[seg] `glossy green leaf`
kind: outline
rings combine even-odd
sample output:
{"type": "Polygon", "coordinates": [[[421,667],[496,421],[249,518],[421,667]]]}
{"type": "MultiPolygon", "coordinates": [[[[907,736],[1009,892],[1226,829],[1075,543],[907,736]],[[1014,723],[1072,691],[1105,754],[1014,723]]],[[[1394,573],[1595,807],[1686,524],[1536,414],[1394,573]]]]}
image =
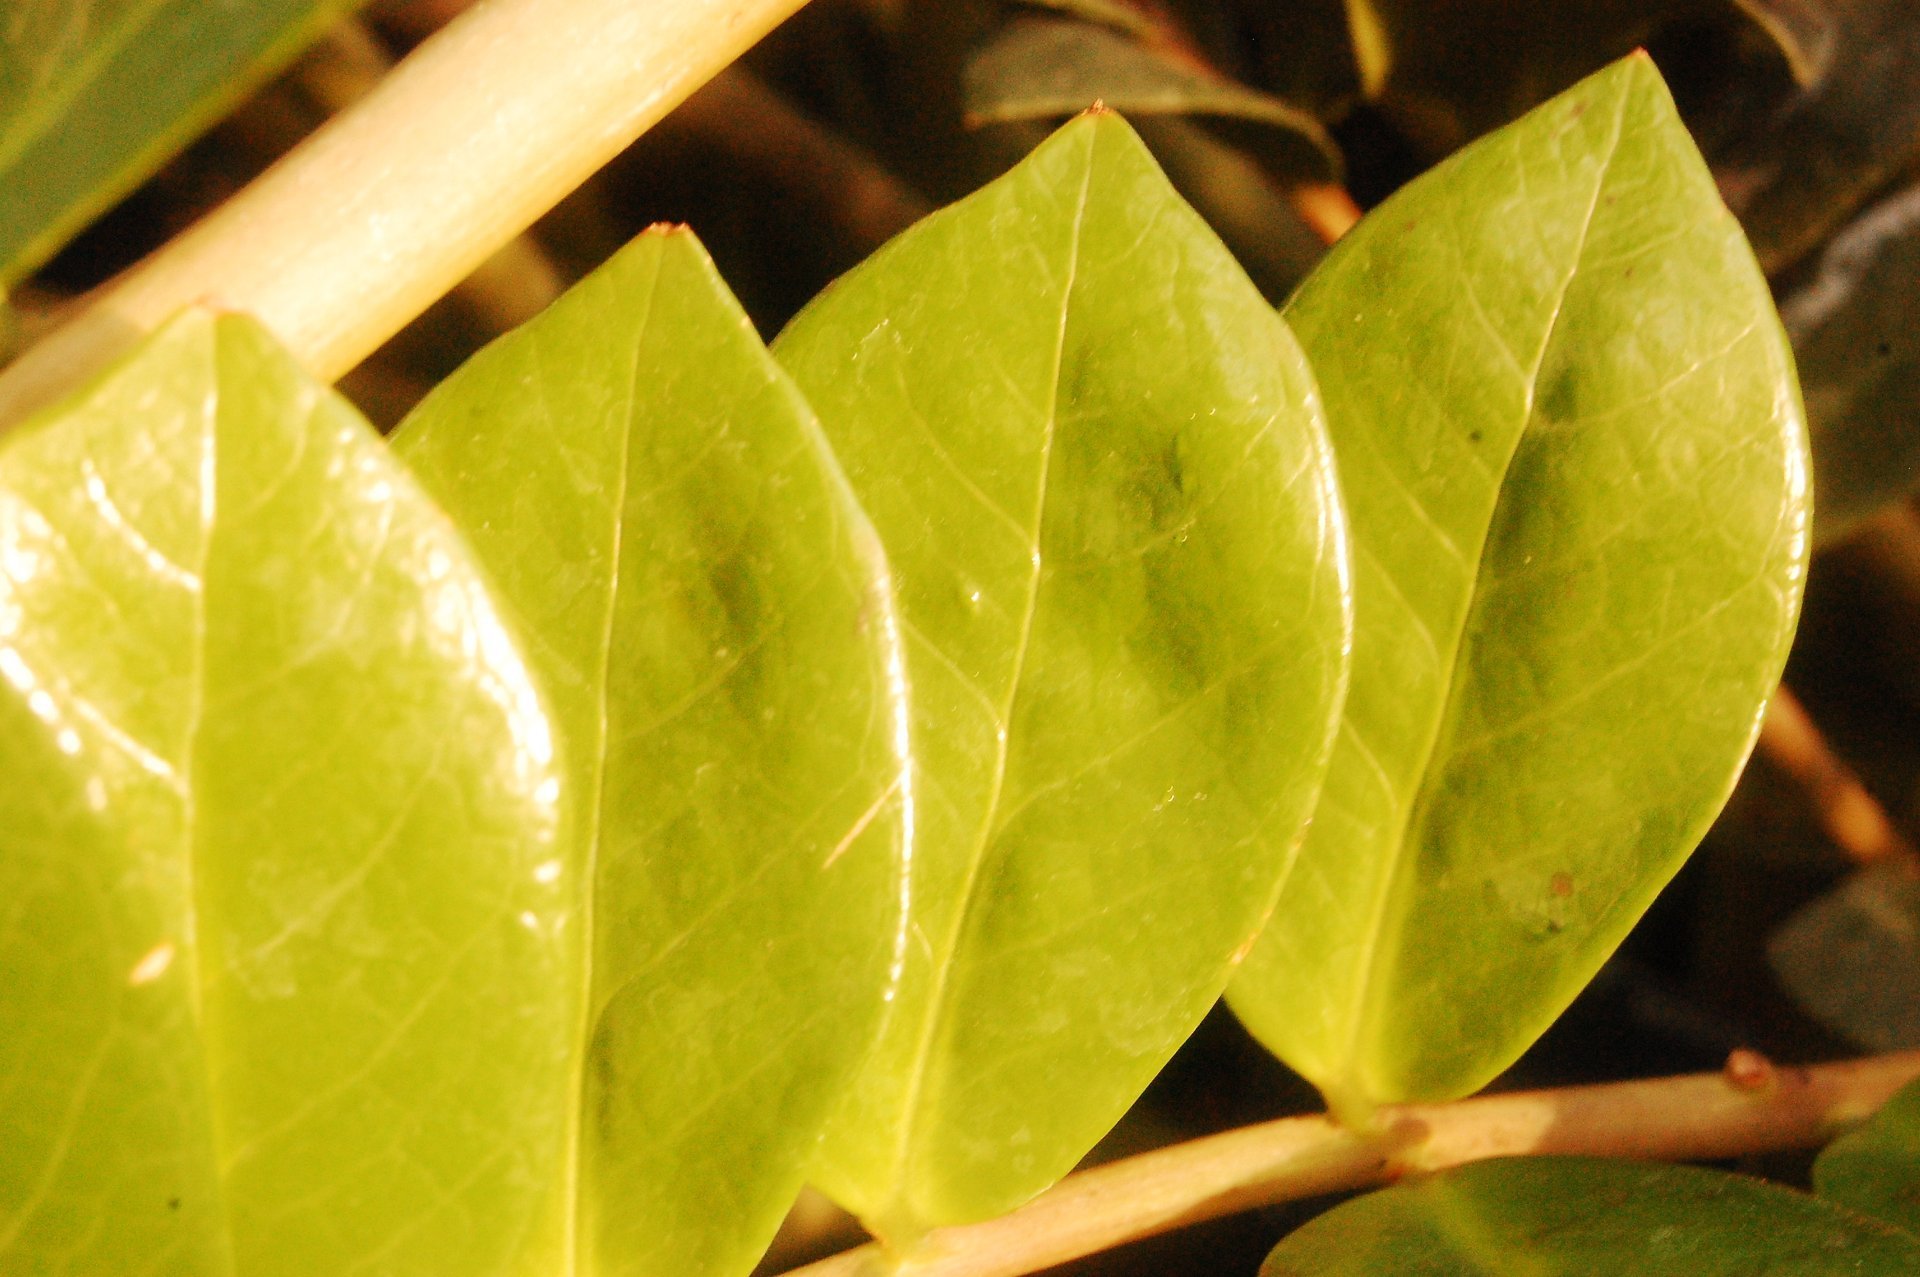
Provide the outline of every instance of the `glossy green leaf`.
{"type": "Polygon", "coordinates": [[[587,1007],[557,1050],[580,1071],[579,1089],[550,1099],[576,1128],[577,1162],[566,1183],[583,1241],[542,1273],[747,1273],[793,1199],[830,1107],[873,1042],[897,950],[908,807],[896,633],[882,557],[809,412],[688,233],[648,232],[530,324],[492,345],[436,390],[399,429],[395,445],[464,526],[530,633],[586,815],[564,858],[564,877],[582,884],[573,959],[553,997],[587,1007]]]}
{"type": "Polygon", "coordinates": [[[930,1224],[993,1215],[1031,1196],[1069,1169],[1116,1119],[1199,1020],[1265,915],[1319,787],[1346,664],[1344,541],[1313,383],[1293,338],[1115,115],[1098,112],[1071,122],[1006,177],[899,237],[803,311],[774,348],[814,406],[889,554],[905,639],[916,816],[908,965],[880,1046],[830,1140],[820,1183],[896,1240],[930,1224]]]}
{"type": "Polygon", "coordinates": [[[1817,1195],[1920,1236],[1920,1083],[1913,1083],[1902,1089],[1862,1126],[1830,1144],[1815,1161],[1812,1176],[1817,1195]]]}
{"type": "Polygon", "coordinates": [[[138,183],[250,88],[292,57],[326,23],[357,7],[361,0],[8,0],[0,23],[0,286],[34,269],[79,228],[138,183]]]}
{"type": "Polygon", "coordinates": [[[1479,1088],[1512,1061],[1573,998],[1692,849],[1731,789],[1778,674],[1796,616],[1807,552],[1806,442],[1788,352],[1764,283],[1648,60],[1623,61],[1412,183],[1344,238],[1286,309],[1321,385],[1355,541],[1356,627],[1352,686],[1325,796],[1276,916],[1229,995],[1245,1023],[1351,1118],[1380,1101],[1451,1098],[1479,1088]]]}
{"type": "Polygon", "coordinates": [[[464,542],[348,405],[310,380],[248,320],[186,315],[89,390],[10,435],[0,455],[0,911],[0,1272],[217,1275],[505,1272],[500,1260],[555,1232],[552,1171],[566,1131],[536,1104],[567,1072],[552,1044],[576,1015],[552,990],[569,907],[549,869],[566,819],[548,717],[464,542]]]}
{"type": "Polygon", "coordinates": [[[1582,1277],[1631,1273],[1659,1277],[1900,1277],[1920,1270],[1920,1242],[1882,1223],[1762,1181],[1700,1168],[1581,1158],[1515,1158],[1473,1164],[1365,1196],[1336,1208],[1292,1234],[1269,1257],[1260,1277],[1582,1277]]]}

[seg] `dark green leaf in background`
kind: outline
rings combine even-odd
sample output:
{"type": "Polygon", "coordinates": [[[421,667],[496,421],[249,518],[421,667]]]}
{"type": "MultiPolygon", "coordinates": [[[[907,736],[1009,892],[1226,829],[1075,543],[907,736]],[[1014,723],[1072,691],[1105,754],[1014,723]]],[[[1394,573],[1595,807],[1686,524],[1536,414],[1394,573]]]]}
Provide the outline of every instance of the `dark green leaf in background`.
{"type": "Polygon", "coordinates": [[[1097,24],[1063,19],[1024,17],[1003,24],[970,57],[966,67],[965,106],[968,122],[975,125],[1020,120],[1053,120],[1073,114],[1098,101],[1129,116],[1198,116],[1257,125],[1276,168],[1328,178],[1340,173],[1339,151],[1318,120],[1306,111],[1210,71],[1196,59],[1181,59],[1176,51],[1097,24]]]}
{"type": "Polygon", "coordinates": [[[1911,187],[1877,204],[1823,249],[1809,278],[1781,301],[1781,314],[1793,343],[1811,431],[1816,481],[1816,536],[1824,542],[1846,534],[1859,520],[1920,487],[1920,326],[1913,322],[1916,290],[1920,285],[1920,187],[1911,187]]]}
{"type": "Polygon", "coordinates": [[[1537,1037],[1586,983],[1697,842],[1731,789],[1782,664],[1797,612],[1807,550],[1806,446],[1788,352],[1763,281],[1648,60],[1634,57],[1614,66],[1412,183],[1346,236],[1287,308],[1321,385],[1355,542],[1356,627],[1352,686],[1333,766],[1300,863],[1230,997],[1253,1032],[1353,1118],[1382,1101],[1455,1098],[1485,1084],[1537,1037]]]}
{"type": "Polygon", "coordinates": [[[1068,1170],[1123,1112],[1205,1012],[1263,919],[1315,796],[1344,677],[1346,620],[1344,541],[1312,378],[1290,334],[1116,116],[1102,112],[1072,122],[1006,177],[899,237],[803,311],[774,346],[820,417],[890,557],[906,644],[917,811],[908,968],[880,1047],[830,1138],[820,1184],[896,1240],[934,1223],[989,1217],[1027,1199],[1068,1170]]]}
{"type": "Polygon", "coordinates": [[[1812,1184],[1817,1195],[1920,1236],[1920,1083],[1914,1083],[1900,1091],[1859,1128],[1834,1141],[1815,1159],[1812,1184]]]}
{"type": "Polygon", "coordinates": [[[1729,0],[1556,0],[1552,3],[1515,4],[1505,0],[1346,0],[1354,52],[1366,96],[1381,103],[1394,121],[1436,159],[1489,130],[1509,122],[1583,76],[1643,44],[1666,23],[1703,14],[1734,15],[1729,0]]]}
{"type": "Polygon", "coordinates": [[[1799,25],[1809,41],[1800,60],[1816,77],[1774,110],[1748,112],[1736,137],[1713,150],[1714,170],[1729,204],[1738,213],[1762,263],[1771,274],[1798,261],[1839,228],[1920,155],[1920,18],[1910,0],[1743,0],[1749,10],[1774,16],[1776,26],[1799,25]]]}
{"type": "Polygon", "coordinates": [[[1920,883],[1906,864],[1893,860],[1853,872],[1835,888],[1798,909],[1769,940],[1766,954],[1786,993],[1809,1015],[1849,1041],[1873,1050],[1920,1049],[1920,883]]]}
{"type": "Polygon", "coordinates": [[[561,875],[580,895],[570,925],[581,948],[552,991],[556,1003],[588,1005],[552,1048],[574,1070],[570,1085],[539,1100],[572,1130],[571,1164],[554,1168],[582,1240],[529,1272],[638,1274],[747,1273],[793,1199],[830,1108],[873,1041],[891,973],[901,958],[900,896],[912,829],[897,632],[882,557],[806,406],[772,360],[690,233],[657,231],[643,235],[536,320],[488,348],[434,392],[396,433],[396,444],[470,535],[529,631],[535,664],[548,683],[584,816],[561,875]]]}
{"type": "Polygon", "coordinates": [[[328,22],[354,9],[359,0],[9,0],[0,9],[0,288],[12,283],[42,263],[74,232],[128,191],[244,93],[289,59],[328,22]]]}
{"type": "Polygon", "coordinates": [[[1579,1158],[1516,1158],[1477,1163],[1362,1197],[1321,1216],[1282,1241],[1262,1270],[1263,1277],[1597,1277],[1603,1273],[1655,1277],[1902,1277],[1920,1270],[1920,1242],[1892,1227],[1759,1180],[1698,1168],[1579,1158]]]}
{"type": "Polygon", "coordinates": [[[465,543],[348,405],[309,379],[248,320],[191,315],[175,321],[91,389],[12,434],[0,454],[0,977],[0,1272],[213,1275],[482,1272],[554,1235],[559,1220],[550,1172],[566,1132],[545,1098],[568,1068],[554,1047],[577,1013],[555,990],[569,936],[570,892],[551,875],[567,815],[547,714],[465,543]]]}

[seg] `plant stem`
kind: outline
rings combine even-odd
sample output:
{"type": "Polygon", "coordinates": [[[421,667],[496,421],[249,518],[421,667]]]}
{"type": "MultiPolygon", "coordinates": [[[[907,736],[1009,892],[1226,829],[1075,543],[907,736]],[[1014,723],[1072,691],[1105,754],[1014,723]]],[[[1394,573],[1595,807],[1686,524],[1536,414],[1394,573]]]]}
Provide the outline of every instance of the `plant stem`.
{"type": "Polygon", "coordinates": [[[1758,744],[1760,752],[1808,792],[1827,835],[1853,860],[1865,864],[1892,857],[1912,872],[1920,871],[1920,851],[1903,835],[1860,779],[1833,750],[1798,698],[1782,683],[1768,705],[1758,744]]]}
{"type": "Polygon", "coordinates": [[[485,0],[420,46],[364,100],[337,117],[224,206],[106,289],[84,313],[0,375],[0,425],[8,424],[84,379],[175,312],[194,303],[247,312],[259,319],[316,375],[331,380],[352,367],[806,0],[485,0]]]}
{"type": "Polygon", "coordinates": [[[1920,1052],[1904,1052],[1806,1068],[1775,1067],[1743,1050],[1719,1073],[1491,1096],[1449,1104],[1383,1109],[1378,1134],[1359,1134],[1319,1116],[1282,1119],[1167,1148],[1075,1174],[1027,1206],[993,1221],[933,1231],[911,1255],[891,1256],[874,1244],[793,1271],[794,1277],[1016,1277],[1166,1231],[1260,1206],[1377,1185],[1413,1173],[1517,1154],[1581,1154],[1685,1161],[1817,1146],[1874,1112],[1899,1087],[1920,1076],[1920,1052]]]}

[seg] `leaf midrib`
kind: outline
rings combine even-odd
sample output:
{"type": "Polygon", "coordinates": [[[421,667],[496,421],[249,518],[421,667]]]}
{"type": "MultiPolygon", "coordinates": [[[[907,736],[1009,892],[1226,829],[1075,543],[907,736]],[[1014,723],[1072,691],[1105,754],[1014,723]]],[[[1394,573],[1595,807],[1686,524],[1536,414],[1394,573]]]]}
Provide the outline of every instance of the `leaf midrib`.
{"type": "Polygon", "coordinates": [[[598,865],[605,823],[605,795],[611,710],[608,684],[624,562],[626,522],[631,473],[640,366],[648,338],[667,250],[665,242],[652,256],[653,268],[634,335],[625,400],[626,420],[622,429],[610,544],[609,579],[595,674],[596,737],[592,759],[592,790],[586,813],[592,824],[582,841],[583,858],[577,869],[580,884],[581,960],[580,1010],[574,1037],[574,1067],[569,1081],[562,1193],[566,1217],[561,1272],[567,1277],[582,1272],[580,1249],[583,1210],[582,1171],[588,1061],[600,1011],[596,973],[598,865]]]}
{"type": "Polygon", "coordinates": [[[199,532],[196,561],[190,569],[195,580],[187,711],[183,726],[179,787],[184,848],[183,971],[191,1017],[198,1030],[202,1046],[199,1056],[206,1093],[210,1143],[216,1159],[211,1180],[220,1196],[218,1242],[228,1274],[237,1271],[237,1253],[226,1199],[229,1165],[225,1152],[228,1141],[215,1093],[211,1043],[207,1036],[205,989],[208,982],[199,925],[200,905],[197,867],[202,848],[197,798],[198,759],[205,717],[209,635],[207,598],[214,537],[218,521],[218,424],[221,407],[220,338],[216,320],[205,324],[200,335],[205,357],[205,392],[199,411],[199,532]]]}
{"type": "Polygon", "coordinates": [[[1433,795],[1429,777],[1438,748],[1457,712],[1462,674],[1470,649],[1464,638],[1483,589],[1486,540],[1496,523],[1511,469],[1533,425],[1539,376],[1554,345],[1570,289],[1581,273],[1593,226],[1622,141],[1631,86],[1618,91],[1612,136],[1594,182],[1594,188],[1569,267],[1556,296],[1550,318],[1531,369],[1525,374],[1524,421],[1499,475],[1494,500],[1475,559],[1475,574],[1455,637],[1452,661],[1444,684],[1445,696],[1421,755],[1420,766],[1411,773],[1418,781],[1413,801],[1407,805],[1397,836],[1390,844],[1389,863],[1377,883],[1360,954],[1361,977],[1355,987],[1344,1048],[1331,1075],[1347,1098],[1367,1094],[1357,1075],[1362,1041],[1372,1024],[1388,950],[1385,940],[1390,905],[1405,890],[1406,876],[1402,871],[1413,835],[1422,825],[1433,795]]]}
{"type": "Polygon", "coordinates": [[[921,1112],[921,1102],[935,1038],[945,1012],[957,950],[978,902],[978,882],[995,834],[1008,764],[1014,714],[1018,704],[1043,572],[1042,541],[1072,298],[1077,281],[1083,229],[1089,202],[1098,130],[1097,126],[1089,128],[1083,171],[1070,231],[1048,402],[1043,432],[1032,535],[1032,554],[1027,597],[1021,620],[1007,694],[999,711],[996,757],[988,800],[960,889],[960,901],[942,948],[943,960],[935,964],[926,1008],[909,1073],[894,1161],[897,1169],[907,1164],[921,1112]]]}

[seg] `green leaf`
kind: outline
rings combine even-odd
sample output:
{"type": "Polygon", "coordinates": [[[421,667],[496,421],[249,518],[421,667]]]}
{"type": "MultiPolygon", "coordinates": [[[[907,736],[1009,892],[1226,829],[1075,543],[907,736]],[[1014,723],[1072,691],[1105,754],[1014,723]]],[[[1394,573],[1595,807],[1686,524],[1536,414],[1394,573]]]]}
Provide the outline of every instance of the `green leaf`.
{"type": "Polygon", "coordinates": [[[1691,850],[1727,796],[1779,673],[1796,616],[1807,553],[1806,445],[1789,355],[1763,281],[1647,59],[1621,62],[1412,183],[1345,237],[1286,309],[1321,385],[1355,541],[1356,627],[1352,686],[1324,800],[1275,918],[1229,995],[1245,1023],[1351,1119],[1381,1101],[1454,1098],[1486,1084],[1572,1000],[1691,850]]]}
{"type": "Polygon", "coordinates": [[[1817,1195],[1920,1236],[1920,1083],[1911,1083],[1899,1092],[1862,1126],[1834,1141],[1816,1158],[1811,1175],[1817,1195]]]}
{"type": "Polygon", "coordinates": [[[1003,179],[906,233],[824,293],[774,347],[814,406],[890,556],[905,640],[916,807],[908,965],[877,1055],[858,1081],[817,1181],[896,1241],[929,1224],[994,1216],[1060,1177],[1115,1121],[1205,1012],[1266,913],[1318,790],[1344,675],[1347,614],[1342,527],[1311,377],[1290,334],[1116,116],[1097,112],[1070,123],[1003,179]]]}
{"type": "Polygon", "coordinates": [[[1832,889],[1798,908],[1768,941],[1766,954],[1783,990],[1805,1012],[1838,1035],[1865,1048],[1882,1051],[1920,1048],[1920,885],[1903,859],[1893,859],[1854,871],[1832,889]]]}
{"type": "Polygon", "coordinates": [[[564,861],[586,891],[576,923],[585,933],[553,996],[587,1008],[554,1049],[583,1074],[568,1097],[578,1148],[567,1186],[583,1237],[576,1264],[539,1272],[747,1273],[795,1195],[830,1108],[873,1041],[899,944],[907,809],[897,642],[883,559],[808,410],[689,234],[648,232],[532,322],[488,348],[435,391],[400,428],[395,444],[463,525],[531,634],[586,815],[564,861]]]}
{"type": "Polygon", "coordinates": [[[549,874],[566,815],[545,711],[464,542],[347,404],[310,380],[248,320],[191,314],[171,324],[91,389],[10,436],[0,456],[0,881],[0,1111],[0,1269],[10,1273],[297,1274],[479,1272],[556,1231],[552,1171],[566,1135],[550,1096],[566,1073],[551,1043],[576,1017],[550,974],[568,949],[569,887],[549,874]]]}
{"type": "Polygon", "coordinates": [[[1337,146],[1313,114],[1215,73],[1175,47],[1157,48],[1147,40],[1084,21],[1025,16],[1006,23],[969,57],[965,70],[965,111],[970,125],[1029,120],[1053,120],[1079,112],[1097,100],[1128,115],[1197,116],[1261,127],[1239,131],[1262,150],[1274,152],[1275,167],[1325,178],[1340,173],[1341,159],[1337,146]]]}
{"type": "Polygon", "coordinates": [[[1591,1277],[1595,1274],[1642,1273],[1660,1277],[1882,1277],[1920,1272],[1920,1242],[1888,1226],[1762,1181],[1698,1168],[1582,1158],[1516,1158],[1477,1163],[1365,1196],[1339,1206],[1289,1236],[1268,1258],[1260,1277],[1591,1277]]]}
{"type": "Polygon", "coordinates": [[[125,194],[256,84],[293,57],[327,23],[358,7],[359,0],[10,0],[0,27],[0,287],[19,279],[45,261],[78,229],[125,194]]]}

